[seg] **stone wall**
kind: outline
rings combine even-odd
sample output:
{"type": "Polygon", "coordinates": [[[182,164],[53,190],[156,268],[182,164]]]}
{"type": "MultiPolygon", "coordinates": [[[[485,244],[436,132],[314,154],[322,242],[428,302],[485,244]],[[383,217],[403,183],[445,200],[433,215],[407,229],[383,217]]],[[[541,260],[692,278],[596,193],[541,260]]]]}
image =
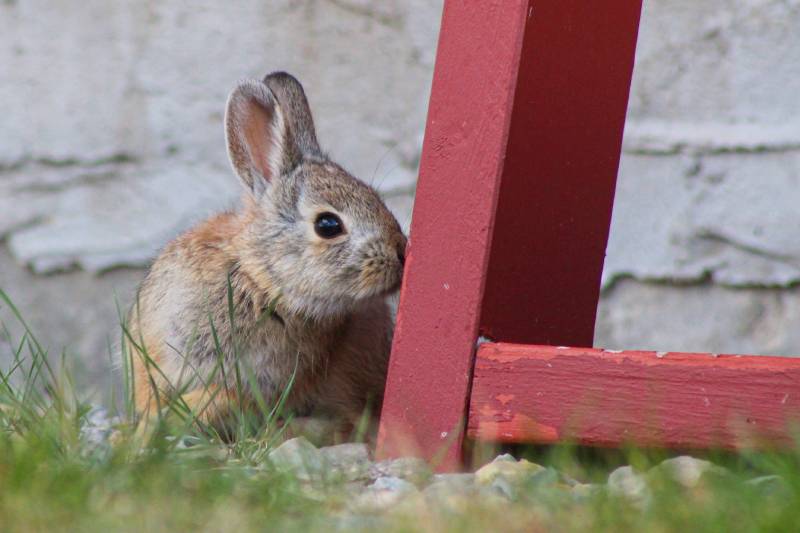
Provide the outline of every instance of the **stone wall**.
{"type": "MultiPolygon", "coordinates": [[[[267,70],[287,69],[303,81],[315,112],[322,145],[355,174],[377,185],[406,228],[409,221],[441,9],[441,0],[384,1],[348,0],[159,2],[87,0],[78,5],[64,0],[8,0],[0,3],[0,223],[0,287],[9,292],[45,343],[56,353],[64,345],[86,369],[89,382],[100,383],[108,370],[108,345],[119,337],[115,300],[125,307],[149,259],[166,241],[196,221],[236,202],[239,187],[228,166],[223,141],[222,117],[226,95],[238,78],[262,76],[267,70]]],[[[800,219],[796,206],[800,200],[800,12],[799,0],[707,0],[646,0],[598,324],[597,344],[613,347],[800,354],[800,306],[794,286],[800,278],[800,219]]],[[[7,358],[10,345],[0,345],[7,358]]]]}
{"type": "Polygon", "coordinates": [[[796,0],[755,0],[744,2],[729,0],[645,0],[609,248],[604,275],[605,290],[599,314],[598,343],[607,346],[756,353],[800,354],[796,284],[800,279],[800,25],[800,3],[796,0]]]}

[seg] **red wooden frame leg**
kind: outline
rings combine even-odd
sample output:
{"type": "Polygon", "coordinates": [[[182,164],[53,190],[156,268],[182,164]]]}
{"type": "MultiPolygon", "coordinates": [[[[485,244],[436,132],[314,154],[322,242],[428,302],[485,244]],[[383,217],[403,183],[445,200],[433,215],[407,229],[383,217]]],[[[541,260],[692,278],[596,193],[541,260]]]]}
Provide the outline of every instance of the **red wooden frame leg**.
{"type": "Polygon", "coordinates": [[[638,0],[628,2],[571,0],[498,1],[475,4],[448,0],[445,5],[411,233],[411,241],[379,436],[379,456],[414,452],[431,459],[442,453],[441,469],[451,469],[459,463],[477,332],[504,340],[591,344],[603,258],[605,250],[641,4],[638,0]]]}
{"type": "Polygon", "coordinates": [[[411,231],[411,236],[378,441],[378,456],[413,454],[440,459],[440,469],[454,469],[461,461],[461,445],[495,205],[499,184],[528,5],[524,0],[499,0],[476,3],[447,0],[444,7],[411,231]]]}
{"type": "Polygon", "coordinates": [[[642,1],[532,0],[532,19],[525,36],[495,226],[481,320],[481,334],[506,342],[555,345],[592,346],[602,270],[606,250],[642,1]]]}

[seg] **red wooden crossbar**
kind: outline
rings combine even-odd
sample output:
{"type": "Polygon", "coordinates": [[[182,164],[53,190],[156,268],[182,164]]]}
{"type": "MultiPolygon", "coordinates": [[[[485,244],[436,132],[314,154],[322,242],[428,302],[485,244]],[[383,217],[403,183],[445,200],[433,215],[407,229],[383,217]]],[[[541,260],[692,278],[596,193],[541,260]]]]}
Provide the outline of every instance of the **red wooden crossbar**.
{"type": "Polygon", "coordinates": [[[800,359],[780,357],[614,351],[546,346],[485,343],[479,347],[475,366],[469,414],[468,435],[474,438],[493,441],[550,443],[571,439],[583,444],[609,446],[633,443],[638,445],[689,448],[736,448],[766,442],[776,445],[795,445],[800,421],[800,359]]]}

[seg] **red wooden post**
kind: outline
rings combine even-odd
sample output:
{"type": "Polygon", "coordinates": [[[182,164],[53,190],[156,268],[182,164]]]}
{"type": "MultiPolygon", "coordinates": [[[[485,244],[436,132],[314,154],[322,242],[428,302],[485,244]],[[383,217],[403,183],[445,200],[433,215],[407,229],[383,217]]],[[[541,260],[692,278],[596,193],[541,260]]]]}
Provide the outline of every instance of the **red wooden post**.
{"type": "Polygon", "coordinates": [[[378,442],[378,456],[415,453],[431,459],[443,451],[441,469],[453,469],[460,463],[462,437],[492,228],[522,42],[528,12],[528,0],[499,0],[477,3],[447,0],[444,8],[425,135],[406,266],[378,442]]]}
{"type": "Polygon", "coordinates": [[[590,445],[613,446],[629,443],[682,448],[734,448],[767,442],[772,445],[794,445],[800,418],[800,358],[666,353],[628,351],[615,352],[593,349],[486,343],[478,350],[471,398],[468,433],[471,437],[490,441],[551,443],[567,439],[590,445]]]}
{"type": "Polygon", "coordinates": [[[378,455],[414,452],[430,459],[443,452],[442,470],[452,468],[459,463],[478,330],[504,340],[592,344],[593,328],[641,5],[639,0],[625,2],[572,0],[487,1],[480,4],[447,0],[444,11],[411,232],[411,240],[380,430],[378,455]]]}
{"type": "Polygon", "coordinates": [[[559,345],[592,346],[602,270],[607,243],[641,8],[641,1],[532,0],[532,18],[525,35],[496,219],[481,318],[481,333],[490,338],[510,342],[559,345]]]}

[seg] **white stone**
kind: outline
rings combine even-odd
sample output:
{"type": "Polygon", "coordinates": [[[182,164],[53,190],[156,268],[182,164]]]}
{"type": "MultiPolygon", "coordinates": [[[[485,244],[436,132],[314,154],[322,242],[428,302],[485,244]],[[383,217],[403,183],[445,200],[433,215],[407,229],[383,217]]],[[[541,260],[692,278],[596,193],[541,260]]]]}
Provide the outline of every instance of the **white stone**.
{"type": "Polygon", "coordinates": [[[268,453],[268,458],[273,467],[281,471],[293,474],[298,480],[306,482],[323,480],[326,475],[328,465],[323,456],[309,441],[302,437],[288,440],[268,453]]]}
{"type": "Polygon", "coordinates": [[[432,475],[431,467],[424,460],[414,457],[402,457],[394,459],[390,459],[374,463],[370,469],[370,476],[374,479],[385,477],[399,478],[410,482],[417,486],[421,486],[429,481],[432,475]]]}
{"type": "Polygon", "coordinates": [[[708,461],[685,455],[665,460],[652,470],[653,473],[662,472],[671,477],[673,480],[687,488],[692,488],[696,487],[704,475],[710,472],[716,472],[721,473],[726,471],[721,467],[719,467],[708,461]]]}
{"type": "Polygon", "coordinates": [[[417,491],[415,485],[403,479],[395,477],[388,476],[376,479],[374,483],[370,487],[375,490],[380,491],[388,491],[404,493],[417,491]]]}
{"type": "Polygon", "coordinates": [[[418,493],[416,486],[412,483],[400,478],[391,476],[379,477],[373,484],[368,487],[350,503],[351,509],[361,512],[378,512],[383,511],[398,504],[404,499],[410,496],[418,493]]]}
{"type": "Polygon", "coordinates": [[[590,500],[602,492],[602,486],[595,484],[578,483],[571,486],[570,489],[571,494],[574,500],[580,502],[590,500]]]}
{"type": "Polygon", "coordinates": [[[504,454],[497,457],[491,462],[478,469],[475,474],[477,483],[484,484],[489,482],[499,476],[506,476],[521,479],[529,477],[538,473],[545,469],[543,466],[531,462],[525,459],[516,460],[509,454],[504,454]]]}
{"type": "Polygon", "coordinates": [[[323,458],[335,473],[341,475],[345,480],[350,481],[367,478],[370,467],[372,463],[367,445],[363,443],[345,443],[337,445],[320,448],[320,452],[323,458]]]}
{"type": "Polygon", "coordinates": [[[607,483],[607,488],[610,494],[628,499],[634,505],[640,508],[644,508],[648,506],[652,498],[651,491],[647,484],[645,477],[641,474],[637,472],[630,466],[624,466],[616,469],[609,475],[607,483]]]}
{"type": "Polygon", "coordinates": [[[474,484],[475,480],[475,474],[467,472],[465,473],[451,473],[435,474],[433,477],[432,484],[441,483],[450,486],[470,486],[474,484]]]}

